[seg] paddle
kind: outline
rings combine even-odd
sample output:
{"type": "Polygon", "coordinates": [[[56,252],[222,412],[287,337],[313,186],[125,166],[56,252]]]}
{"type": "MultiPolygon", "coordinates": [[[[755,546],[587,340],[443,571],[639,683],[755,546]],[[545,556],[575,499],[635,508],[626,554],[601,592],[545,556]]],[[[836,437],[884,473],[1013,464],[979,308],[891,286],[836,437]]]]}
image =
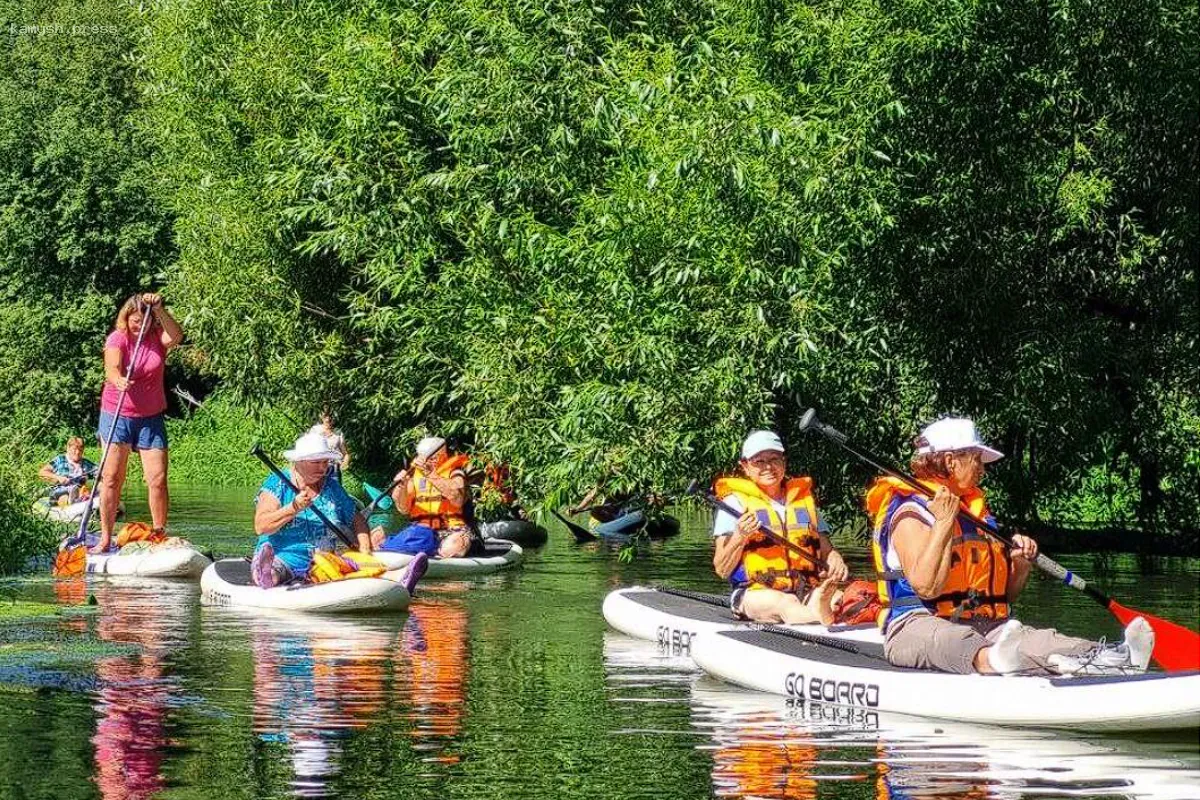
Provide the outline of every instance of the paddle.
{"type": "MultiPolygon", "coordinates": [[[[773,541],[807,560],[819,569],[823,570],[827,568],[827,563],[818,557],[814,557],[796,544],[774,532],[759,520],[758,531],[773,541]]],[[[742,514],[710,492],[699,492],[697,481],[692,481],[685,490],[685,494],[697,496],[714,508],[727,514],[736,521],[742,514]]]]}
{"type": "MultiPolygon", "coordinates": [[[[75,536],[61,542],[51,573],[56,577],[75,577],[82,574],[86,568],[86,537],[94,500],[100,493],[98,485],[97,490],[89,493],[84,510],[80,519],[80,527],[75,536]]],[[[149,307],[139,303],[138,308],[142,315],[142,323],[124,377],[126,381],[130,381],[146,334],[153,325],[149,307]]],[[[119,390],[111,424],[105,440],[100,462],[96,469],[96,474],[101,476],[112,447],[112,442],[128,390],[119,390]]]]}
{"type": "Polygon", "coordinates": [[[550,512],[563,523],[573,535],[577,543],[581,544],[585,543],[598,541],[598,537],[594,535],[591,531],[569,520],[556,510],[550,512]]]}
{"type": "Polygon", "coordinates": [[[370,516],[376,508],[386,511],[393,507],[394,503],[390,495],[397,485],[401,482],[401,478],[395,478],[383,489],[381,490],[365,482],[361,482],[364,490],[372,498],[370,503],[366,507],[364,511],[365,516],[370,516]]]}
{"type": "MultiPolygon", "coordinates": [[[[255,445],[251,453],[266,465],[268,469],[295,493],[299,495],[299,490],[286,474],[275,465],[259,444],[255,445]]],[[[309,507],[325,526],[333,532],[352,550],[356,550],[357,546],[346,532],[331,520],[313,503],[309,507]]]]}
{"type": "MultiPolygon", "coordinates": [[[[1083,579],[1040,552],[1034,563],[1039,568],[1068,586],[1083,592],[1096,602],[1109,610],[1124,626],[1138,616],[1143,617],[1155,632],[1154,660],[1168,671],[1184,671],[1200,669],[1200,635],[1182,626],[1134,609],[1127,608],[1090,585],[1083,579]]],[[[925,497],[932,497],[933,493],[915,478],[885,464],[879,459],[851,444],[845,434],[819,421],[815,409],[809,408],[798,425],[801,432],[815,431],[868,465],[903,482],[925,497]]],[[[1014,546],[1010,538],[995,525],[976,516],[961,506],[957,514],[968,519],[998,541],[1009,547],[1014,546]]]]}

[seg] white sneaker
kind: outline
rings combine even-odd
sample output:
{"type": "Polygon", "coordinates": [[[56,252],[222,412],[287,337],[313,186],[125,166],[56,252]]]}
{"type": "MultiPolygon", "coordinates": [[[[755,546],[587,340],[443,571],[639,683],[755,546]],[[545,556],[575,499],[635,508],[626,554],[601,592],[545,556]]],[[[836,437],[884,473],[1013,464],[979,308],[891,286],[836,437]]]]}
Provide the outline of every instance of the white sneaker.
{"type": "Polygon", "coordinates": [[[1091,650],[1081,655],[1075,656],[1056,654],[1048,657],[1047,663],[1061,674],[1078,675],[1102,675],[1125,674],[1145,671],[1149,663],[1155,640],[1154,631],[1143,617],[1136,617],[1125,629],[1124,641],[1120,644],[1107,644],[1103,639],[1091,650]]]}
{"type": "Polygon", "coordinates": [[[1155,632],[1145,619],[1139,616],[1130,622],[1124,631],[1124,642],[1122,646],[1127,649],[1132,668],[1139,671],[1145,671],[1149,665],[1155,642],[1155,632]]]}
{"type": "Polygon", "coordinates": [[[1053,654],[1047,658],[1047,664],[1062,675],[1118,675],[1127,674],[1136,670],[1131,658],[1130,650],[1125,644],[1113,645],[1102,640],[1095,646],[1081,655],[1053,654]]]}
{"type": "Polygon", "coordinates": [[[1104,664],[1091,660],[1091,653],[1078,656],[1072,656],[1064,654],[1052,654],[1047,659],[1047,664],[1062,676],[1085,676],[1122,675],[1127,674],[1132,670],[1127,667],[1104,664]]]}

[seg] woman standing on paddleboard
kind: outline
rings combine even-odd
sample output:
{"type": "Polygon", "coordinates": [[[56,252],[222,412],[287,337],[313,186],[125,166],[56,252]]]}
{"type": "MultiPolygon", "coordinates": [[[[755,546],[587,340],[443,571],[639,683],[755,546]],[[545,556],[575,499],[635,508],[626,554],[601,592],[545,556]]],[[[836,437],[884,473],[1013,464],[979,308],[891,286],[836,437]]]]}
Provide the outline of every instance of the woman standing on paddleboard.
{"type": "Polygon", "coordinates": [[[126,478],[129,454],[136,451],[141,459],[153,527],[156,532],[163,532],[167,523],[169,501],[167,481],[168,449],[164,415],[166,404],[164,376],[167,353],[183,340],[182,329],[167,309],[159,294],[145,293],[128,298],[118,313],[114,329],[107,337],[104,349],[105,382],[101,398],[98,435],[102,449],[111,431],[111,452],[100,478],[100,538],[92,552],[100,553],[110,548],[121,491],[126,478]],[[143,326],[148,326],[129,379],[125,377],[143,326]],[[118,416],[118,398],[122,391],[126,394],[118,416]]]}

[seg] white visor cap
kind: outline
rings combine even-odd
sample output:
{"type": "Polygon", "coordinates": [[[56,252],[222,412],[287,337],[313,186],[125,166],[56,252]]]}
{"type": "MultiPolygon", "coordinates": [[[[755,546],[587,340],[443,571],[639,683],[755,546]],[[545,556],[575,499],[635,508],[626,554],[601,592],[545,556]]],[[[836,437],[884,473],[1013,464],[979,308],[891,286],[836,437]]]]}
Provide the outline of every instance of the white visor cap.
{"type": "Polygon", "coordinates": [[[428,458],[432,456],[442,448],[446,446],[446,440],[440,437],[431,436],[421,439],[416,448],[417,455],[422,458],[428,458]]]}
{"type": "Polygon", "coordinates": [[[770,451],[784,453],[785,449],[779,436],[772,431],[761,430],[750,433],[746,438],[742,447],[741,454],[742,459],[747,460],[763,452],[770,451]]]}
{"type": "Polygon", "coordinates": [[[976,427],[972,420],[965,418],[944,418],[929,425],[923,430],[917,441],[917,453],[923,454],[964,450],[976,450],[980,452],[982,462],[988,464],[1003,458],[1003,453],[984,444],[979,437],[976,427]]]}

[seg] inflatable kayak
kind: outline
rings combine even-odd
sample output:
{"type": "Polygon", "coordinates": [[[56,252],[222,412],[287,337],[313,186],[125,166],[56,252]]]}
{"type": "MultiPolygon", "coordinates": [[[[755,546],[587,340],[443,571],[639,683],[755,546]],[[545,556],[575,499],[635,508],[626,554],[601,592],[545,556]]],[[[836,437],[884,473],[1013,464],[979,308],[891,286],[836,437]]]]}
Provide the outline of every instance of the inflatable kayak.
{"type": "Polygon", "coordinates": [[[628,537],[643,530],[651,538],[667,538],[679,534],[680,526],[678,519],[665,514],[648,519],[642,510],[634,510],[608,522],[591,524],[590,530],[595,536],[606,538],[619,538],[628,537]]]}
{"type": "MultiPolygon", "coordinates": [[[[64,506],[51,503],[48,498],[41,498],[32,504],[32,511],[53,521],[67,523],[78,523],[86,508],[88,501],[84,500],[64,506]]],[[[118,506],[118,517],[124,514],[125,507],[122,501],[118,506]]],[[[98,507],[93,502],[93,515],[98,515],[98,507]]]]}
{"type": "Polygon", "coordinates": [[[292,584],[263,589],[253,584],[249,559],[222,559],[210,565],[201,576],[201,600],[204,605],[299,611],[314,613],[354,613],[406,609],[411,597],[403,586],[386,575],[378,578],[357,578],[318,584],[292,584]]]}
{"type": "Polygon", "coordinates": [[[486,540],[497,539],[510,541],[526,547],[536,547],[545,544],[549,536],[545,528],[529,520],[513,519],[503,519],[480,523],[478,527],[482,538],[486,540]]]}
{"type": "MultiPolygon", "coordinates": [[[[612,628],[631,637],[656,643],[661,653],[674,656],[687,654],[696,640],[726,630],[753,628],[755,624],[736,617],[729,608],[727,596],[666,588],[651,588],[636,586],[613,591],[606,596],[602,608],[603,617],[612,628]]],[[[882,639],[876,625],[867,625],[827,627],[816,625],[789,626],[802,631],[809,631],[836,639],[882,644],[882,639]]]]}
{"type": "Polygon", "coordinates": [[[679,534],[680,524],[676,518],[664,515],[647,520],[643,511],[633,511],[606,523],[598,523],[593,517],[590,523],[591,527],[586,528],[570,520],[557,511],[551,511],[570,532],[577,543],[582,544],[604,540],[617,543],[627,541],[636,534],[643,532],[651,539],[664,539],[679,534]]]}
{"type": "MultiPolygon", "coordinates": [[[[484,540],[477,555],[458,558],[430,558],[424,578],[453,577],[466,577],[493,573],[519,564],[523,558],[523,551],[519,544],[509,541],[496,539],[484,540]]],[[[404,568],[414,557],[410,554],[384,551],[380,550],[372,554],[390,570],[404,568]]]]}
{"type": "Polygon", "coordinates": [[[89,553],[86,558],[86,574],[93,575],[126,576],[168,578],[193,578],[200,575],[212,563],[209,557],[190,546],[162,546],[133,550],[114,550],[98,555],[89,553]]]}
{"type": "Polygon", "coordinates": [[[747,688],[808,701],[917,716],[987,724],[1088,730],[1123,731],[1200,728],[1200,672],[1077,677],[962,675],[896,667],[885,662],[881,643],[834,641],[825,645],[795,638],[795,629],[759,629],[743,628],[713,632],[690,641],[690,654],[697,665],[714,677],[747,688]]]}

